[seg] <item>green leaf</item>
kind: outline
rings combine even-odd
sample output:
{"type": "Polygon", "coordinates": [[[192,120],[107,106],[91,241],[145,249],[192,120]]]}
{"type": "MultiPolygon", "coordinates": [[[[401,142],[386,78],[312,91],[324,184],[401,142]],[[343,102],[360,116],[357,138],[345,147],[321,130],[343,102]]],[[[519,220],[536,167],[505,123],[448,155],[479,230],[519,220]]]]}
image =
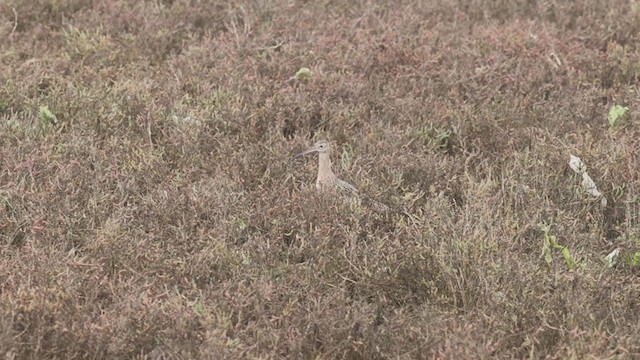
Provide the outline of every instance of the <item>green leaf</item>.
{"type": "Polygon", "coordinates": [[[542,255],[545,261],[549,264],[553,261],[553,252],[557,250],[561,250],[562,255],[570,270],[574,268],[576,264],[570,252],[569,248],[559,243],[555,235],[550,234],[550,227],[545,224],[539,224],[540,229],[544,232],[543,246],[542,251],[542,255]]]}
{"type": "Polygon", "coordinates": [[[553,260],[551,250],[550,248],[546,248],[544,251],[544,257],[545,261],[549,264],[551,264],[552,260],[553,260]]]}
{"type": "Polygon", "coordinates": [[[575,262],[572,257],[570,251],[568,247],[564,247],[562,250],[562,254],[570,270],[574,270],[573,269],[575,266],[575,262]]]}
{"type": "Polygon", "coordinates": [[[547,263],[549,265],[552,261],[552,253],[551,255],[552,248],[549,233],[550,229],[548,225],[541,223],[542,224],[538,224],[539,228],[543,231],[544,235],[542,251],[541,255],[547,263]]]}
{"type": "Polygon", "coordinates": [[[629,109],[630,108],[619,105],[613,105],[609,111],[608,118],[609,123],[611,127],[612,127],[616,126],[619,121],[625,114],[629,109]]]}
{"type": "Polygon", "coordinates": [[[51,112],[47,106],[40,106],[39,109],[39,116],[42,123],[55,125],[57,122],[57,117],[51,112]]]}
{"type": "Polygon", "coordinates": [[[296,73],[293,77],[292,79],[305,81],[310,79],[311,78],[313,74],[311,70],[310,69],[306,67],[301,67],[296,73]]]}

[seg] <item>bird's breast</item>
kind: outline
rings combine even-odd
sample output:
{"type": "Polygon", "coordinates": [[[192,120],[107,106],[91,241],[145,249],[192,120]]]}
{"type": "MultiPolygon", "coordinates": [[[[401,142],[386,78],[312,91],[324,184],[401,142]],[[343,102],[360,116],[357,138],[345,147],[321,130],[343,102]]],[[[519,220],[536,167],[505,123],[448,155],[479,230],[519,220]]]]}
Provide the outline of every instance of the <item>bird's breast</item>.
{"type": "Polygon", "coordinates": [[[316,188],[318,191],[322,191],[327,189],[329,186],[328,182],[320,179],[319,178],[316,182],[316,188]]]}
{"type": "Polygon", "coordinates": [[[335,179],[331,177],[318,176],[316,183],[316,187],[318,191],[321,191],[329,189],[335,186],[335,179]]]}

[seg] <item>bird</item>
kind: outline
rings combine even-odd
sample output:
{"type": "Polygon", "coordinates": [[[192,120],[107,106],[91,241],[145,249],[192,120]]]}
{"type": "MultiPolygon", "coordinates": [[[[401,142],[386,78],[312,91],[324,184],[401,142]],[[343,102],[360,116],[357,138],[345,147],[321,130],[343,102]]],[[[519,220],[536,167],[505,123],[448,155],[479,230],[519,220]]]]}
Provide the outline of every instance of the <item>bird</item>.
{"type": "MultiPolygon", "coordinates": [[[[295,155],[289,159],[289,162],[309,154],[317,153],[319,158],[318,165],[318,170],[316,182],[316,187],[317,191],[322,192],[336,190],[350,197],[361,197],[356,187],[349,183],[337,177],[332,170],[332,165],[330,156],[331,152],[331,144],[325,140],[319,140],[311,147],[306,150],[295,155]]],[[[371,199],[370,201],[377,210],[385,212],[389,210],[389,207],[381,203],[371,199]]]]}
{"type": "Polygon", "coordinates": [[[339,178],[333,173],[330,155],[331,151],[331,144],[325,140],[319,140],[311,147],[306,150],[295,155],[289,160],[290,162],[301,157],[308,154],[317,153],[319,158],[318,167],[318,172],[316,182],[316,189],[319,191],[325,191],[335,189],[342,191],[350,195],[354,195],[358,193],[358,190],[351,184],[339,178]]]}

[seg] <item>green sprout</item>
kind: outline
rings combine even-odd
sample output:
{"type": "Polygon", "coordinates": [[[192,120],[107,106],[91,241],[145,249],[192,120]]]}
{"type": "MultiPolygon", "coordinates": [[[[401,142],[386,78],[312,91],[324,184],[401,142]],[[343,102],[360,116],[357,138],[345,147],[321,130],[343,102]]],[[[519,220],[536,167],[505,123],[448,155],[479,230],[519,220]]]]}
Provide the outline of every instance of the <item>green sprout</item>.
{"type": "Polygon", "coordinates": [[[629,109],[630,108],[619,105],[613,105],[610,109],[608,115],[608,120],[611,127],[615,127],[618,123],[629,109]]]}

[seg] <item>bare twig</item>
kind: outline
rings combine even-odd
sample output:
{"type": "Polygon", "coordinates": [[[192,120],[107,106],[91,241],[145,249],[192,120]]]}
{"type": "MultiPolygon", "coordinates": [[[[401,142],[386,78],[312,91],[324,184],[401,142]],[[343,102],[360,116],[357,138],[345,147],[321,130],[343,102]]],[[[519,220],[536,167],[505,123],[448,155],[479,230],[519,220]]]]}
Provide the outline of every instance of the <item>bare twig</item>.
{"type": "Polygon", "coordinates": [[[18,14],[14,7],[12,9],[14,16],[14,25],[12,30],[10,34],[10,35],[14,33],[16,31],[18,24],[18,14]]]}
{"type": "Polygon", "coordinates": [[[285,42],[284,41],[280,41],[274,45],[268,46],[256,47],[253,49],[257,51],[274,50],[279,50],[285,42]]]}

